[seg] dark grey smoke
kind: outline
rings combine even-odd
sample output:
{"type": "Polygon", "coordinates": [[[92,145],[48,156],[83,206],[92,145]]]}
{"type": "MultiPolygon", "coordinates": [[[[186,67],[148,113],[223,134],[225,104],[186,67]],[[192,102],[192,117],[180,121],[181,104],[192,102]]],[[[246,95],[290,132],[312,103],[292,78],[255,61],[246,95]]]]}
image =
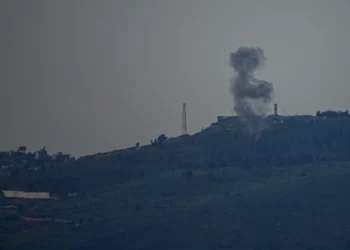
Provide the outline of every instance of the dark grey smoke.
{"type": "Polygon", "coordinates": [[[267,81],[259,80],[254,78],[254,71],[264,64],[265,61],[264,52],[261,48],[241,47],[236,52],[230,54],[230,64],[234,69],[237,74],[235,78],[231,82],[231,90],[234,100],[234,109],[239,116],[241,117],[243,122],[246,123],[250,132],[259,137],[263,129],[266,129],[266,121],[261,117],[265,116],[273,96],[273,85],[267,81]]]}

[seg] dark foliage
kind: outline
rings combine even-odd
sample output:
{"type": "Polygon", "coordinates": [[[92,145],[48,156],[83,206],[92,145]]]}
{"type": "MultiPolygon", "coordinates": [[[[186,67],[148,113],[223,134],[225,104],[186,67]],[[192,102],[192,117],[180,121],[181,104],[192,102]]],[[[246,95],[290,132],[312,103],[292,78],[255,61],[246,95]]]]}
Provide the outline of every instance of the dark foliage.
{"type": "Polygon", "coordinates": [[[24,210],[24,207],[22,203],[18,203],[20,204],[17,204],[17,212],[18,214],[22,214],[24,210]]]}
{"type": "Polygon", "coordinates": [[[69,225],[54,223],[28,224],[23,222],[18,215],[10,215],[0,222],[0,243],[8,249],[61,249],[185,249],[288,249],[349,249],[350,203],[347,198],[350,183],[349,179],[350,141],[350,119],[322,119],[315,117],[287,117],[281,122],[271,122],[270,127],[257,139],[247,133],[239,123],[225,124],[225,129],[214,126],[192,136],[155,140],[157,144],[128,149],[112,153],[83,157],[79,160],[33,172],[24,167],[16,170],[17,174],[2,177],[0,183],[4,188],[31,191],[48,191],[61,197],[57,200],[44,201],[38,208],[35,204],[42,201],[24,201],[23,216],[63,218],[75,221],[69,225]],[[66,195],[77,192],[77,196],[66,195]]]}
{"type": "MultiPolygon", "coordinates": [[[[186,136],[175,140],[170,140],[163,134],[153,141],[154,147],[147,146],[117,154],[92,158],[87,157],[52,168],[48,167],[44,171],[30,172],[25,168],[16,168],[11,171],[11,175],[2,179],[1,183],[9,188],[18,188],[28,191],[49,191],[60,196],[70,192],[75,192],[97,186],[124,182],[134,179],[141,179],[152,173],[158,172],[162,169],[184,169],[184,176],[188,177],[191,173],[185,171],[201,168],[208,168],[213,169],[227,167],[255,168],[272,166],[285,167],[291,165],[316,164],[329,161],[345,161],[350,160],[350,119],[326,119],[289,117],[282,123],[274,123],[262,134],[258,140],[248,134],[237,124],[238,129],[232,130],[221,130],[214,132],[206,130],[192,136],[186,136]]],[[[215,179],[211,175],[210,179],[215,179]]]]}
{"type": "Polygon", "coordinates": [[[159,143],[164,143],[168,138],[163,134],[159,136],[157,140],[159,143]]]}
{"type": "Polygon", "coordinates": [[[349,112],[348,114],[348,110],[346,111],[338,111],[326,110],[328,111],[320,112],[322,111],[317,111],[316,114],[317,117],[327,117],[331,118],[340,117],[350,117],[349,112]]]}

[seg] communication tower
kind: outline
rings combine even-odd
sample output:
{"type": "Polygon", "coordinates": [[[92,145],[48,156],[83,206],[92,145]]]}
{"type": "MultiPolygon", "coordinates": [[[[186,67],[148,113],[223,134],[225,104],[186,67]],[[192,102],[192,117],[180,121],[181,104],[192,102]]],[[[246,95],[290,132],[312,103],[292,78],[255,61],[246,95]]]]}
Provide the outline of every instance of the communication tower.
{"type": "Polygon", "coordinates": [[[278,106],[276,102],[274,105],[274,116],[278,116],[278,106]]]}
{"type": "Polygon", "coordinates": [[[181,131],[181,135],[186,135],[187,133],[187,120],[186,107],[186,103],[183,103],[182,108],[182,122],[181,131]]]}

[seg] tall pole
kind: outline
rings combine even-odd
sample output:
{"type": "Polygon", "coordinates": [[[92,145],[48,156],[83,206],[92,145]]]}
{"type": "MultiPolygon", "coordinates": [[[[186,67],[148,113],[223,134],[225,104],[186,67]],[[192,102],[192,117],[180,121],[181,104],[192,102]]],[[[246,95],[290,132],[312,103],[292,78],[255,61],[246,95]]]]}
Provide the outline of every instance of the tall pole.
{"type": "Polygon", "coordinates": [[[274,105],[274,116],[278,116],[278,107],[276,102],[274,105]]]}
{"type": "Polygon", "coordinates": [[[187,133],[187,120],[186,107],[186,103],[183,103],[182,108],[182,122],[181,131],[181,135],[186,135],[187,133]]]}

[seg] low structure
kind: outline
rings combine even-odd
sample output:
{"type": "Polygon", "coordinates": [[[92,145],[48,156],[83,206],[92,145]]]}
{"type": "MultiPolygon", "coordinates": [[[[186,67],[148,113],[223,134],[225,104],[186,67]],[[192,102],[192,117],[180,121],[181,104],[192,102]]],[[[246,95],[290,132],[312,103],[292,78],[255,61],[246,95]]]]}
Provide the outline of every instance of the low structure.
{"type": "Polygon", "coordinates": [[[50,199],[50,193],[48,192],[31,192],[17,191],[7,190],[3,190],[2,192],[5,198],[15,198],[34,199],[50,199]]]}
{"type": "Polygon", "coordinates": [[[218,122],[231,118],[236,118],[239,116],[217,116],[217,122],[218,122]]]}
{"type": "Polygon", "coordinates": [[[71,160],[71,155],[69,154],[64,154],[61,152],[57,152],[59,153],[55,154],[52,156],[54,160],[61,163],[65,163],[71,160]]]}
{"type": "Polygon", "coordinates": [[[0,153],[0,157],[8,157],[9,156],[9,152],[7,151],[1,151],[0,153]]]}
{"type": "Polygon", "coordinates": [[[17,152],[22,153],[26,154],[25,153],[26,151],[26,146],[20,146],[19,148],[18,146],[17,152]]]}

